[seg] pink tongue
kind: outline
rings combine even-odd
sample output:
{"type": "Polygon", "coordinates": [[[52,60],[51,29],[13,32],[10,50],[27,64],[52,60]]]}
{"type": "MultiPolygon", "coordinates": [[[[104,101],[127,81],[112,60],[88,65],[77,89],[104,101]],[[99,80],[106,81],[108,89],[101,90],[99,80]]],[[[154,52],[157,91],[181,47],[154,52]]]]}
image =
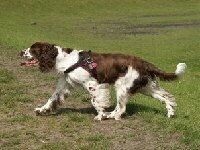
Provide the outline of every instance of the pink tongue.
{"type": "Polygon", "coordinates": [[[32,66],[38,63],[38,60],[36,59],[32,59],[34,60],[22,62],[21,65],[22,66],[32,66]]]}
{"type": "Polygon", "coordinates": [[[97,63],[92,63],[92,65],[95,69],[97,67],[97,63]]]}

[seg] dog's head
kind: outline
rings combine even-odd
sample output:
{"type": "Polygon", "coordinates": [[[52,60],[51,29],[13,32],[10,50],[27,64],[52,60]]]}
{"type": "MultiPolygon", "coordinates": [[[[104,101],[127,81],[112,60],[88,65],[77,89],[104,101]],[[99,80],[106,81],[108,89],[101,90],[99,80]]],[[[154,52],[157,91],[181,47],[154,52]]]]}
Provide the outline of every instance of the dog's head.
{"type": "Polygon", "coordinates": [[[56,62],[56,56],[58,55],[58,51],[54,44],[50,44],[46,42],[35,42],[30,48],[23,50],[20,52],[20,56],[25,58],[27,61],[24,62],[20,65],[31,66],[37,64],[39,64],[39,68],[41,72],[48,72],[52,70],[55,66],[56,62]]]}

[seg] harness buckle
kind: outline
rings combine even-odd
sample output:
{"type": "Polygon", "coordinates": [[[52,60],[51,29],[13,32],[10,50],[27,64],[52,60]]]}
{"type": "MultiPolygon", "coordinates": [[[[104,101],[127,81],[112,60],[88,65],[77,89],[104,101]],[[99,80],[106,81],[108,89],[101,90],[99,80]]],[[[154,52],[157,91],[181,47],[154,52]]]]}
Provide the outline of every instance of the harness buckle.
{"type": "Polygon", "coordinates": [[[92,64],[93,62],[93,61],[90,57],[86,59],[87,64],[92,64]]]}

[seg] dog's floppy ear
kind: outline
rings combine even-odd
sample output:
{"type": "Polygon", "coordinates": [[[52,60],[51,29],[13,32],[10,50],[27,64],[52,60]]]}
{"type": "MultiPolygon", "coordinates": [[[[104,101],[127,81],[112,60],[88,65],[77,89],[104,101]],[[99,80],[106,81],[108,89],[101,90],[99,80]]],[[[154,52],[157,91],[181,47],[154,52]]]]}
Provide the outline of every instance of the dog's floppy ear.
{"type": "Polygon", "coordinates": [[[54,44],[50,44],[47,42],[40,41],[38,42],[37,42],[31,46],[30,51],[30,52],[35,58],[39,60],[39,68],[41,72],[48,72],[52,69],[54,68],[56,61],[56,56],[58,55],[58,51],[54,44]]]}
{"type": "Polygon", "coordinates": [[[44,72],[49,72],[50,70],[54,68],[56,61],[56,57],[58,54],[57,48],[56,48],[53,45],[46,47],[45,51],[44,49],[40,56],[39,61],[39,67],[40,71],[46,73],[44,72]]]}

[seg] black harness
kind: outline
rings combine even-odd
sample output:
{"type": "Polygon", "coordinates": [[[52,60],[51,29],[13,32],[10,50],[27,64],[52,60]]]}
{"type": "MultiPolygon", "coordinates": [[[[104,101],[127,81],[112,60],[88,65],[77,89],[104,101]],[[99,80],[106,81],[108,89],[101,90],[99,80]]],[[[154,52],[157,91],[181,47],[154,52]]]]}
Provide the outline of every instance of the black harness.
{"type": "Polygon", "coordinates": [[[69,73],[73,71],[79,67],[84,67],[84,66],[88,68],[89,70],[89,71],[94,78],[97,78],[96,68],[96,64],[90,56],[91,51],[90,50],[88,51],[83,51],[79,53],[79,60],[76,62],[78,63],[76,63],[68,68],[68,69],[65,70],[64,73],[69,73]]]}

